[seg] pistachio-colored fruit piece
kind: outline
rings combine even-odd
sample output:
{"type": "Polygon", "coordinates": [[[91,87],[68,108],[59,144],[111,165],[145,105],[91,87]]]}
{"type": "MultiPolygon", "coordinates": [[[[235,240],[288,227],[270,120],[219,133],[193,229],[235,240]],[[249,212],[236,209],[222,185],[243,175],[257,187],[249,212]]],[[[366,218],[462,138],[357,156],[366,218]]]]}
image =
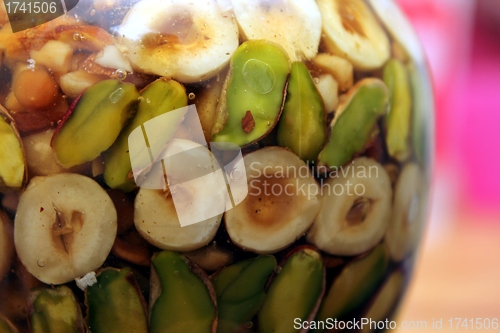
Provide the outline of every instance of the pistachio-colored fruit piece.
{"type": "Polygon", "coordinates": [[[430,82],[429,74],[424,65],[418,63],[414,63],[409,66],[409,71],[413,100],[412,121],[412,131],[411,143],[417,159],[420,165],[431,165],[432,153],[432,143],[434,139],[434,135],[433,112],[434,108],[433,101],[433,92],[431,86],[425,82],[430,82]]]}
{"type": "Polygon", "coordinates": [[[60,286],[52,289],[46,288],[36,289],[30,293],[30,314],[28,318],[33,333],[57,333],[61,332],[70,333],[81,333],[85,332],[81,311],[78,302],[70,289],[65,286],[60,286]]]}
{"type": "Polygon", "coordinates": [[[85,163],[97,158],[100,154],[111,146],[128,120],[134,115],[136,109],[131,105],[138,100],[139,95],[134,85],[130,83],[123,83],[117,80],[106,80],[97,83],[88,88],[70,108],[56,131],[52,140],[52,144],[60,164],[66,168],[85,163]]]}
{"type": "Polygon", "coordinates": [[[362,80],[350,89],[346,97],[338,107],[335,116],[330,125],[331,129],[331,135],[328,142],[319,155],[318,160],[318,164],[332,169],[341,167],[355,156],[355,154],[362,152],[365,147],[372,139],[372,135],[378,119],[386,113],[389,105],[389,91],[385,85],[380,79],[368,78],[362,80]]]}
{"type": "Polygon", "coordinates": [[[277,265],[276,260],[273,256],[267,255],[262,255],[255,258],[239,262],[223,269],[216,275],[212,279],[217,296],[217,301],[219,317],[217,333],[229,333],[237,331],[244,327],[253,317],[258,311],[266,298],[265,287],[269,277],[274,271],[277,265]]]}
{"type": "Polygon", "coordinates": [[[218,107],[216,122],[214,126],[212,140],[216,142],[231,142],[241,146],[254,142],[270,132],[277,122],[282,110],[287,78],[290,71],[290,63],[287,55],[281,47],[273,43],[262,40],[252,40],[241,44],[231,59],[229,72],[218,107]]]}
{"type": "Polygon", "coordinates": [[[86,300],[88,316],[87,320],[88,326],[92,333],[102,333],[125,332],[135,333],[148,332],[148,325],[145,302],[132,272],[129,268],[124,268],[120,270],[108,268],[100,272],[97,278],[97,283],[87,288],[86,295],[86,300]]]}
{"type": "Polygon", "coordinates": [[[187,98],[184,86],[173,80],[163,79],[159,79],[146,87],[141,93],[141,97],[138,106],[137,112],[132,120],[123,130],[115,142],[108,151],[105,158],[104,178],[107,185],[113,188],[129,192],[134,189],[136,185],[131,176],[132,168],[130,159],[128,139],[133,130],[150,120],[167,112],[183,107],[187,105],[187,98]]]}
{"type": "Polygon", "coordinates": [[[16,128],[13,118],[9,114],[1,105],[0,108],[0,191],[3,187],[14,188],[18,188],[22,187],[26,178],[26,171],[25,156],[21,139],[19,133],[16,128]]]}
{"type": "Polygon", "coordinates": [[[410,152],[409,147],[409,141],[411,117],[411,94],[409,78],[407,71],[403,63],[395,59],[390,59],[384,68],[383,79],[389,90],[390,94],[390,108],[384,123],[385,127],[385,137],[388,153],[393,157],[400,161],[404,160],[408,157],[410,152]]]}
{"type": "Polygon", "coordinates": [[[317,317],[318,320],[325,320],[329,318],[341,318],[362,305],[367,300],[371,297],[382,280],[386,273],[389,260],[389,254],[384,244],[378,246],[367,255],[348,264],[334,280],[328,292],[323,301],[317,317]]]}
{"type": "MultiPolygon", "coordinates": [[[[392,273],[379,290],[370,307],[362,317],[376,322],[383,321],[389,317],[395,308],[400,297],[405,284],[405,279],[403,273],[399,270],[392,273]]],[[[373,332],[374,328],[366,324],[360,332],[373,332]]]]}
{"type": "Polygon", "coordinates": [[[287,147],[299,156],[302,160],[315,160],[324,144],[326,138],[325,127],[325,113],[322,99],[317,90],[305,64],[301,62],[294,62],[292,66],[289,81],[287,88],[287,96],[282,115],[278,124],[278,145],[287,147]]]}
{"type": "Polygon", "coordinates": [[[0,333],[18,333],[18,331],[16,327],[6,318],[0,313],[0,333]]]}
{"type": "Polygon", "coordinates": [[[260,311],[258,317],[258,326],[261,333],[273,332],[277,333],[282,332],[299,332],[299,329],[294,329],[293,323],[296,318],[307,321],[313,319],[317,311],[324,292],[325,277],[325,273],[322,259],[319,253],[311,248],[300,248],[292,253],[282,266],[282,268],[271,283],[268,294],[260,311]]]}
{"type": "Polygon", "coordinates": [[[173,333],[183,333],[187,332],[198,333],[216,332],[217,322],[217,314],[215,292],[208,278],[201,269],[196,266],[183,256],[175,252],[165,251],[156,255],[153,259],[152,264],[150,312],[150,327],[152,333],[166,332],[173,333]]]}

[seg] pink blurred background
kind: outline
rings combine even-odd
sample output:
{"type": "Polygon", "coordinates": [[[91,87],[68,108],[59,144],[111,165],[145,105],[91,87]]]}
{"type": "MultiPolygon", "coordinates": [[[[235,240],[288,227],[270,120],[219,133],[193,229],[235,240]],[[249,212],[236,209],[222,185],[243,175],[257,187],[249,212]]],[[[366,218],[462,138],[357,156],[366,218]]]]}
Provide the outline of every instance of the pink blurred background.
{"type": "MultiPolygon", "coordinates": [[[[411,321],[423,320],[430,325],[433,319],[443,318],[445,322],[450,318],[500,318],[500,98],[500,0],[397,0],[415,27],[421,39],[430,64],[436,98],[436,161],[431,215],[425,241],[416,268],[416,272],[400,315],[400,320],[411,321]]],[[[474,327],[462,327],[452,332],[470,332],[474,327]]],[[[428,332],[433,330],[429,327],[412,331],[428,332]]]]}
{"type": "Polygon", "coordinates": [[[498,145],[500,138],[500,1],[493,0],[398,0],[419,34],[428,57],[435,85],[436,105],[436,200],[443,208],[475,215],[500,215],[500,172],[497,171],[500,161],[498,145]]]}

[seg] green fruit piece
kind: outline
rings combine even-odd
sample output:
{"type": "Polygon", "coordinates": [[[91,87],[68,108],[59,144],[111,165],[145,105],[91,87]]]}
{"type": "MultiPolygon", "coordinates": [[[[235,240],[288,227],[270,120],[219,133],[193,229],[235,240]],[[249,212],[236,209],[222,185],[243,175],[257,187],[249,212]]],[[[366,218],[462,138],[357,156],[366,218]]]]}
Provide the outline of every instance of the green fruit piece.
{"type": "Polygon", "coordinates": [[[339,319],[360,307],[373,295],[386,273],[389,261],[389,254],[384,244],[377,246],[367,255],[348,264],[335,279],[323,301],[317,317],[318,320],[325,320],[329,318],[339,319]]]}
{"type": "MultiPolygon", "coordinates": [[[[123,129],[118,138],[107,152],[105,156],[104,173],[104,180],[109,187],[127,192],[132,191],[136,186],[131,175],[132,169],[129,151],[129,146],[128,139],[133,130],[142,125],[146,122],[156,117],[166,113],[186,106],[188,100],[184,86],[174,80],[160,79],[149,85],[141,92],[137,112],[131,122],[123,129]]],[[[147,158],[147,164],[151,163],[148,153],[147,158]]],[[[173,136],[173,132],[164,135],[173,136]]],[[[177,129],[173,125],[172,130],[177,129]]]]}
{"type": "Polygon", "coordinates": [[[145,306],[145,302],[132,272],[129,268],[124,268],[120,270],[108,268],[100,272],[97,278],[97,283],[87,288],[86,293],[86,301],[88,312],[87,324],[92,333],[111,333],[115,332],[148,333],[148,326],[145,306]]]}
{"type": "Polygon", "coordinates": [[[305,64],[301,62],[293,62],[287,89],[287,96],[282,115],[278,124],[278,132],[277,136],[279,145],[287,147],[299,156],[302,160],[316,160],[317,157],[326,140],[325,125],[325,113],[322,99],[318,92],[305,64]]]}
{"type": "Polygon", "coordinates": [[[214,126],[212,141],[217,142],[231,142],[241,146],[247,145],[261,138],[271,131],[277,122],[283,107],[283,102],[286,86],[287,78],[290,71],[290,63],[287,55],[281,47],[273,43],[262,40],[253,40],[242,43],[231,58],[229,71],[218,108],[216,122],[214,126]]]}
{"type": "Polygon", "coordinates": [[[362,80],[350,89],[343,103],[340,104],[331,123],[331,135],[328,142],[319,155],[318,160],[318,165],[327,167],[330,169],[339,168],[351,160],[356,154],[360,153],[373,138],[374,129],[376,129],[377,122],[380,117],[386,114],[389,104],[389,91],[385,85],[380,79],[368,78],[362,80]]]}
{"type": "Polygon", "coordinates": [[[277,264],[275,257],[268,255],[262,255],[255,258],[243,261],[222,269],[212,280],[217,295],[218,315],[218,327],[217,332],[222,333],[230,333],[240,330],[251,320],[261,307],[266,297],[265,286],[268,279],[275,269],[277,264]]]}
{"type": "Polygon", "coordinates": [[[411,117],[411,91],[408,73],[403,63],[395,59],[390,59],[385,66],[383,74],[383,79],[389,90],[390,94],[390,108],[384,122],[386,143],[389,155],[400,161],[407,159],[410,152],[409,141],[411,117]]]}
{"type": "Polygon", "coordinates": [[[165,332],[174,333],[204,333],[216,331],[217,315],[215,292],[207,276],[183,256],[175,252],[165,251],[156,255],[152,260],[151,297],[150,327],[152,333],[161,333],[165,332]]]}
{"type": "Polygon", "coordinates": [[[16,327],[6,318],[1,314],[0,315],[0,333],[18,333],[18,331],[16,327]]]}
{"type": "Polygon", "coordinates": [[[93,160],[111,146],[128,120],[135,114],[135,107],[131,106],[138,100],[139,95],[134,85],[130,83],[123,83],[117,80],[104,80],[93,85],[87,89],[70,109],[53,136],[52,144],[60,164],[66,168],[82,164],[93,160]]]}
{"type": "Polygon", "coordinates": [[[409,72],[413,97],[412,130],[412,146],[419,164],[427,169],[427,166],[432,165],[432,147],[434,140],[434,120],[433,109],[434,111],[432,85],[430,84],[431,80],[428,72],[424,65],[416,63],[409,66],[409,72]]]}
{"type": "Polygon", "coordinates": [[[16,128],[13,120],[5,109],[0,106],[0,189],[4,187],[13,188],[20,188],[24,183],[26,172],[25,157],[22,142],[16,128]]]}
{"type": "Polygon", "coordinates": [[[299,331],[299,329],[294,329],[294,323],[297,317],[303,320],[312,320],[316,314],[320,300],[324,291],[325,276],[323,263],[320,254],[316,251],[310,248],[301,248],[292,253],[283,265],[281,270],[274,279],[269,287],[268,294],[260,311],[258,317],[258,322],[259,332],[264,333],[273,332],[277,333],[282,332],[286,333],[299,331]]]}
{"type": "Polygon", "coordinates": [[[36,289],[30,293],[30,310],[29,321],[33,333],[81,333],[85,332],[80,307],[71,290],[65,286],[59,286],[51,289],[45,288],[36,289]]]}
{"type": "MultiPolygon", "coordinates": [[[[384,283],[373,300],[373,302],[368,310],[362,317],[377,322],[386,320],[391,315],[391,311],[395,309],[398,301],[402,294],[405,282],[404,276],[401,271],[394,271],[384,283]]],[[[375,331],[368,325],[364,325],[361,332],[370,332],[375,331]]]]}

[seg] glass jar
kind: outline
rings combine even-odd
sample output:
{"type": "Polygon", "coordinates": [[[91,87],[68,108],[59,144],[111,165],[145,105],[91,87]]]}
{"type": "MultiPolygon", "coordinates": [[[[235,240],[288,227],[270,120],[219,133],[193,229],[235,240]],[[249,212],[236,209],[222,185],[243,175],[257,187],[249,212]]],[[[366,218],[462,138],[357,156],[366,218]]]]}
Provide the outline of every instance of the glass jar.
{"type": "Polygon", "coordinates": [[[389,0],[192,0],[83,0],[59,2],[4,2],[0,34],[1,63],[0,74],[0,332],[292,332],[343,330],[375,331],[394,327],[393,317],[411,275],[414,260],[427,211],[432,145],[433,106],[429,76],[417,38],[395,3],[389,0]]]}

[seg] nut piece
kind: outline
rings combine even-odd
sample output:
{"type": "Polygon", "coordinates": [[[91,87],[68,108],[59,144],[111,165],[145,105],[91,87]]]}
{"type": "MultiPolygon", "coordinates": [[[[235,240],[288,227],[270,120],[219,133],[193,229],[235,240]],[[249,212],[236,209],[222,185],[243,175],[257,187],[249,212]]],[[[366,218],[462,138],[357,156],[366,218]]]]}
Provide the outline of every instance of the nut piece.
{"type": "Polygon", "coordinates": [[[29,297],[29,322],[33,333],[55,332],[81,333],[85,332],[80,306],[71,290],[65,286],[61,286],[51,289],[42,287],[31,291],[29,297]]]}
{"type": "Polygon", "coordinates": [[[92,333],[118,333],[125,332],[148,333],[148,323],[146,313],[146,303],[143,297],[136,280],[130,268],[124,268],[120,270],[109,268],[101,270],[97,277],[97,283],[87,288],[85,295],[85,302],[87,306],[88,317],[86,319],[88,326],[92,329],[92,333]]]}
{"type": "Polygon", "coordinates": [[[307,239],[323,251],[336,255],[358,255],[374,247],[383,237],[388,225],[391,214],[392,190],[390,179],[384,168],[374,160],[361,157],[331,175],[337,178],[331,178],[323,185],[323,206],[307,235],[307,239]]]}
{"type": "MultiPolygon", "coordinates": [[[[148,121],[167,112],[181,108],[187,105],[187,97],[185,89],[181,84],[173,80],[163,79],[159,79],[146,87],[141,93],[141,97],[139,101],[137,112],[132,120],[123,130],[115,142],[105,154],[104,173],[104,177],[106,184],[112,188],[128,192],[132,191],[136,186],[135,182],[131,179],[130,175],[132,171],[129,149],[129,136],[135,129],[141,126],[148,121]]],[[[175,134],[173,133],[162,133],[167,141],[169,135],[175,134]]],[[[173,131],[176,126],[172,126],[173,131]]]]}
{"type": "Polygon", "coordinates": [[[387,88],[381,80],[372,78],[368,78],[357,83],[354,87],[349,90],[348,95],[341,103],[338,107],[335,116],[330,125],[331,129],[331,135],[328,142],[318,156],[318,166],[330,169],[340,168],[352,159],[357,153],[361,153],[366,146],[373,138],[373,134],[376,129],[378,119],[382,116],[386,114],[389,104],[389,93],[387,88]]]}
{"type": "Polygon", "coordinates": [[[135,114],[135,109],[131,104],[137,102],[139,95],[134,85],[130,83],[123,83],[117,80],[106,80],[97,83],[87,89],[68,111],[56,131],[52,140],[52,144],[60,164],[67,168],[89,162],[96,158],[113,144],[125,124],[135,114]]]}
{"type": "Polygon", "coordinates": [[[279,145],[287,147],[305,161],[315,161],[326,139],[325,126],[326,116],[322,99],[317,90],[305,64],[301,62],[293,62],[287,89],[287,96],[282,115],[278,124],[278,129],[277,136],[279,145]]]}
{"type": "Polygon", "coordinates": [[[302,236],[312,223],[320,208],[320,202],[318,198],[319,188],[313,176],[304,161],[287,149],[279,147],[267,147],[245,155],[244,160],[249,190],[248,196],[238,205],[225,213],[225,223],[226,229],[232,241],[241,248],[258,253],[273,253],[285,248],[302,236]]]}
{"type": "Polygon", "coordinates": [[[31,180],[21,197],[15,219],[14,238],[17,253],[21,261],[30,273],[43,282],[50,284],[62,284],[73,280],[99,268],[103,264],[111,249],[116,235],[117,227],[117,214],[111,199],[98,183],[87,177],[76,174],[66,174],[62,173],[44,177],[36,177],[31,180]]]}
{"type": "Polygon", "coordinates": [[[241,44],[231,59],[229,73],[224,84],[222,95],[217,109],[216,122],[214,126],[212,141],[217,142],[231,142],[241,146],[245,146],[261,138],[271,131],[277,122],[282,110],[287,78],[290,71],[290,66],[288,57],[281,47],[268,41],[260,40],[252,40],[241,44]],[[252,114],[255,122],[255,128],[247,133],[242,126],[242,121],[249,110],[252,114]]]}
{"type": "Polygon", "coordinates": [[[150,312],[150,325],[151,333],[174,332],[208,332],[215,333],[217,324],[217,313],[215,292],[210,281],[204,272],[183,256],[177,253],[169,251],[159,252],[153,259],[151,279],[150,312]]]}
{"type": "Polygon", "coordinates": [[[317,320],[325,320],[329,318],[341,318],[362,306],[375,292],[377,287],[380,283],[387,272],[389,261],[389,256],[386,248],[383,244],[378,246],[367,255],[353,261],[346,265],[335,279],[329,289],[324,299],[317,316],[317,320]]]}
{"type": "Polygon", "coordinates": [[[217,295],[218,315],[218,325],[217,332],[222,333],[229,333],[238,331],[255,316],[261,307],[266,297],[265,287],[269,277],[275,270],[277,264],[275,257],[268,255],[262,255],[255,258],[242,261],[230,266],[224,268],[211,279],[217,295]]]}
{"type": "Polygon", "coordinates": [[[280,332],[291,332],[289,323],[293,323],[294,319],[299,318],[303,321],[309,321],[314,319],[318,310],[325,288],[325,271],[320,253],[311,248],[300,248],[293,250],[285,262],[281,264],[282,269],[271,282],[266,299],[258,315],[259,331],[263,333],[280,332]]]}

